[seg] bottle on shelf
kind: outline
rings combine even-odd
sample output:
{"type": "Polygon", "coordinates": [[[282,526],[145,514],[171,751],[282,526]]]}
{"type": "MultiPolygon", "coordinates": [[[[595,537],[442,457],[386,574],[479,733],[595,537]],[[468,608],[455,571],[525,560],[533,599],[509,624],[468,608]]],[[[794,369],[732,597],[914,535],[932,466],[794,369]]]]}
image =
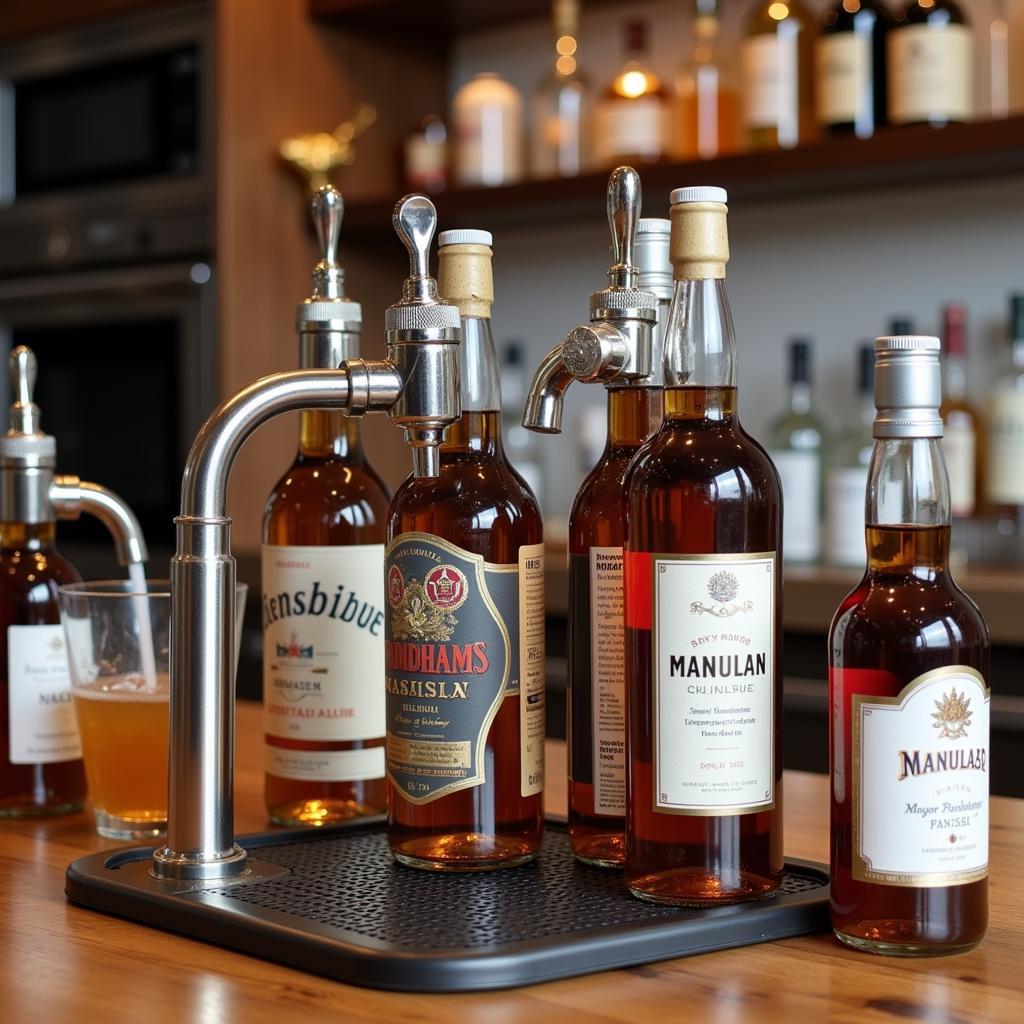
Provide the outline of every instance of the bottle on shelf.
{"type": "Polygon", "coordinates": [[[437,478],[407,478],[394,497],[389,518],[386,575],[389,840],[395,859],[408,866],[440,871],[471,871],[514,866],[534,859],[541,844],[545,730],[544,621],[544,554],[541,513],[533,493],[508,461],[502,445],[499,379],[489,319],[493,294],[491,236],[487,231],[464,230],[441,233],[438,283],[424,279],[435,323],[461,315],[460,376],[462,418],[451,426],[442,445],[437,478]],[[439,289],[457,308],[435,299],[439,289]]]}
{"type": "MultiPolygon", "coordinates": [[[[389,492],[364,454],[359,419],[328,410],[302,411],[297,457],[272,490],[264,512],[262,562],[264,657],[263,673],[266,757],[265,796],[269,817],[277,824],[318,826],[385,811],[385,699],[378,682],[384,670],[384,548],[389,492]]],[[[344,295],[344,272],[337,262],[337,247],[343,208],[342,197],[329,185],[316,192],[311,203],[322,255],[313,272],[313,293],[297,308],[300,366],[330,368],[359,354],[361,306],[344,295]]]]}
{"type": "Polygon", "coordinates": [[[854,134],[862,138],[871,137],[886,121],[886,38],[890,15],[881,0],[834,0],[823,16],[822,34],[817,43],[816,91],[819,123],[828,135],[854,134]]]}
{"type": "Polygon", "coordinates": [[[502,430],[502,437],[508,461],[525,481],[543,509],[546,489],[544,483],[544,465],[537,437],[522,425],[522,414],[527,392],[527,371],[525,363],[525,346],[521,339],[510,339],[502,347],[500,366],[500,387],[502,430]]]}
{"type": "Polygon", "coordinates": [[[988,633],[980,611],[954,581],[949,570],[951,508],[941,446],[939,342],[935,337],[878,338],[875,392],[878,406],[866,506],[867,568],[862,580],[840,605],[830,630],[831,872],[831,915],[834,932],[843,943],[864,951],[905,956],[959,952],[979,943],[987,926],[989,744],[988,633]]]}
{"type": "Polygon", "coordinates": [[[873,448],[872,429],[874,418],[873,392],[874,360],[873,346],[865,342],[859,348],[856,398],[857,406],[854,418],[838,435],[832,449],[833,456],[827,472],[824,559],[833,566],[858,567],[864,563],[865,552],[863,511],[868,469],[873,448]]]}
{"type": "Polygon", "coordinates": [[[960,4],[952,0],[907,0],[888,36],[888,57],[889,119],[892,124],[929,123],[938,126],[969,119],[974,114],[974,39],[960,4]]]}
{"type": "Polygon", "coordinates": [[[993,10],[988,33],[988,116],[995,119],[1008,117],[1009,112],[1010,84],[1010,34],[1008,16],[1007,0],[993,0],[992,5],[993,10]]]}
{"type": "Polygon", "coordinates": [[[977,507],[980,478],[978,454],[980,435],[978,415],[968,397],[967,379],[966,314],[963,306],[951,304],[944,307],[942,335],[945,341],[945,366],[943,396],[941,409],[944,431],[941,444],[949,479],[951,510],[954,518],[968,518],[974,515],[977,507]]]}
{"type": "Polygon", "coordinates": [[[671,108],[668,92],[657,76],[650,70],[648,61],[647,24],[641,21],[632,21],[625,25],[626,62],[598,100],[595,124],[595,156],[599,165],[607,167],[619,163],[640,163],[657,161],[666,155],[669,148],[671,108]]]}
{"type": "MultiPolygon", "coordinates": [[[[892,317],[889,322],[889,336],[895,336],[910,335],[914,334],[914,323],[913,318],[905,314],[899,314],[892,317]]],[[[873,350],[868,346],[870,351],[872,351],[872,366],[873,364],[873,350]]]]}
{"type": "Polygon", "coordinates": [[[532,154],[531,173],[538,178],[571,177],[588,168],[591,139],[591,85],[579,67],[579,0],[552,0],[555,57],[554,63],[538,86],[533,98],[532,154]]]}
{"type": "Polygon", "coordinates": [[[816,133],[814,91],[814,44],[818,29],[816,21],[799,0],[757,0],[748,18],[742,45],[743,105],[749,145],[754,149],[791,148],[814,140],[816,133]]]}
{"type": "Polygon", "coordinates": [[[628,889],[639,898],[661,903],[706,906],[767,897],[777,892],[782,877],[781,748],[782,497],[778,475],[764,449],[744,431],[737,420],[735,341],[724,279],[728,253],[726,191],[716,188],[682,188],[671,193],[671,249],[675,286],[665,343],[664,422],[636,457],[626,481],[625,604],[629,767],[625,875],[628,889]],[[729,733],[728,752],[719,751],[709,732],[729,733]]]}
{"type": "Polygon", "coordinates": [[[483,73],[475,76],[458,90],[453,101],[455,144],[455,178],[460,186],[500,186],[520,181],[524,177],[523,101],[520,92],[506,80],[494,73],[483,73]]]}
{"type": "Polygon", "coordinates": [[[781,478],[785,512],[783,520],[783,548],[787,561],[799,563],[816,562],[821,556],[821,528],[823,497],[824,458],[826,432],[822,423],[813,411],[812,398],[811,341],[799,337],[790,341],[789,380],[789,406],[769,427],[769,454],[781,478]]]}
{"type": "Polygon", "coordinates": [[[719,42],[719,14],[720,0],[693,0],[693,22],[694,44],[689,57],[680,65],[675,82],[678,110],[678,129],[676,155],[681,159],[708,159],[735,151],[739,143],[739,100],[732,74],[719,42]]]}
{"type": "Polygon", "coordinates": [[[446,190],[448,178],[448,154],[447,131],[443,120],[435,114],[425,116],[416,129],[405,138],[403,145],[403,174],[407,187],[415,191],[438,193],[446,190]]]}
{"type": "Polygon", "coordinates": [[[985,468],[985,496],[987,505],[999,516],[1001,533],[1017,533],[1018,538],[1024,537],[1024,294],[1011,295],[1010,312],[1010,359],[989,399],[987,431],[987,454],[985,468]]]}

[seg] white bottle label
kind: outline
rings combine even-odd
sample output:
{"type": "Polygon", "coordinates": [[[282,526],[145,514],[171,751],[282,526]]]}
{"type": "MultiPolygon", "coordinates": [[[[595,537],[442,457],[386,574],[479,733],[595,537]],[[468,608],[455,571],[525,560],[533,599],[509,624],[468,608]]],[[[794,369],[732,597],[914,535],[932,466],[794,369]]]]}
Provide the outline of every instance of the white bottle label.
{"type": "Polygon", "coordinates": [[[1024,505],[1024,391],[996,390],[990,398],[988,463],[986,467],[987,495],[990,501],[997,504],[1024,505]]]}
{"type": "Polygon", "coordinates": [[[58,625],[17,625],[8,627],[9,759],[12,764],[45,764],[76,760],[83,757],[75,715],[63,627],[58,625]]]}
{"type": "Polygon", "coordinates": [[[826,558],[830,563],[840,566],[862,567],[866,563],[865,512],[868,471],[866,467],[834,469],[828,474],[826,508],[826,558]]]}
{"type": "Polygon", "coordinates": [[[609,99],[599,105],[596,118],[596,154],[599,161],[606,162],[629,156],[643,156],[655,159],[661,155],[665,144],[666,118],[661,101],[656,97],[650,96],[631,100],[621,99],[609,99]]]}
{"type": "Polygon", "coordinates": [[[544,543],[520,546],[518,581],[519,588],[520,746],[521,795],[525,797],[543,792],[545,773],[546,704],[545,623],[545,600],[544,543]]]}
{"type": "Polygon", "coordinates": [[[853,696],[852,753],[853,878],[863,881],[904,886],[946,886],[982,879],[988,874],[989,742],[989,691],[981,675],[969,667],[953,666],[926,673],[909,684],[895,697],[853,696]]]}
{"type": "Polygon", "coordinates": [[[871,100],[871,50],[869,37],[863,33],[843,32],[821,37],[816,48],[819,121],[824,124],[836,124],[857,122],[868,113],[871,100]]]}
{"type": "Polygon", "coordinates": [[[786,561],[805,562],[818,560],[821,547],[820,526],[821,463],[818,453],[808,451],[774,450],[769,453],[781,478],[784,503],[783,526],[783,556],[786,561]]]}
{"type": "Polygon", "coordinates": [[[264,701],[268,735],[301,740],[343,741],[366,740],[385,736],[384,647],[384,548],[383,544],[341,546],[264,546],[262,550],[263,625],[264,629],[264,701]]]}
{"type": "Polygon", "coordinates": [[[775,730],[774,663],[776,554],[769,552],[751,554],[654,556],[653,655],[655,659],[654,728],[655,742],[655,811],[712,816],[735,815],[774,807],[774,740],[775,730]]]}
{"type": "Polygon", "coordinates": [[[952,514],[957,517],[967,517],[973,515],[975,508],[976,448],[976,433],[968,418],[962,417],[967,422],[959,422],[953,415],[945,423],[941,445],[949,480],[952,514]]]}
{"type": "Polygon", "coordinates": [[[318,781],[329,782],[343,780],[349,782],[362,781],[382,778],[385,774],[385,745],[351,750],[327,751],[292,750],[265,745],[265,768],[268,773],[277,777],[305,781],[318,781]]]}
{"type": "Polygon", "coordinates": [[[791,147],[797,144],[799,128],[798,51],[797,46],[798,26],[789,22],[780,23],[776,33],[752,36],[744,41],[742,49],[742,64],[744,87],[744,116],[748,128],[774,127],[777,131],[779,144],[784,147],[791,147]]]}
{"type": "Polygon", "coordinates": [[[894,124],[935,119],[963,120],[973,115],[973,40],[971,30],[965,25],[915,25],[893,30],[888,37],[890,117],[894,124]]]}
{"type": "Polygon", "coordinates": [[[590,552],[590,610],[592,705],[592,775],[594,791],[594,813],[602,815],[624,815],[626,811],[626,726],[624,602],[623,577],[623,549],[619,547],[591,547],[590,552]]]}

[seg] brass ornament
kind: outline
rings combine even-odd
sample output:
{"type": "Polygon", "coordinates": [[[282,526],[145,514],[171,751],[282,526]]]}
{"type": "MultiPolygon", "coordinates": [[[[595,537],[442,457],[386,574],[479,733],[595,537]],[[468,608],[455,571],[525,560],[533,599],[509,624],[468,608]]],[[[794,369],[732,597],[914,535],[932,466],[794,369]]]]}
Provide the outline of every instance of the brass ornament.
{"type": "Polygon", "coordinates": [[[338,167],[352,165],[356,156],[355,141],[377,120],[377,110],[372,104],[364,103],[358,109],[353,117],[340,123],[332,132],[300,133],[286,137],[279,143],[279,153],[282,159],[306,180],[312,192],[330,183],[331,172],[338,167]]]}

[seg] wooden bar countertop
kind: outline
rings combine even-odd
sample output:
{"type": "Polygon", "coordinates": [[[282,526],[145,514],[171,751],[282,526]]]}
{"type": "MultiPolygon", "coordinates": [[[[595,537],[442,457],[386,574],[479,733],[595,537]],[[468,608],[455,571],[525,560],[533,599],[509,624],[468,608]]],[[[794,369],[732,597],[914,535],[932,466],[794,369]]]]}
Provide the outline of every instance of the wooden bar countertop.
{"type": "MultiPolygon", "coordinates": [[[[52,820],[0,821],[0,1019],[7,1024],[49,1024],[133,1021],[268,1024],[323,1021],[511,1024],[518,1021],[650,1022],[655,1021],[787,1022],[941,1022],[1024,1021],[1024,801],[994,798],[991,810],[991,921],[987,937],[977,949],[961,956],[915,960],[874,957],[843,949],[826,933],[517,989],[464,995],[395,994],[349,986],[74,906],[64,899],[64,872],[69,862],[84,854],[120,845],[95,836],[87,813],[52,820]]],[[[785,781],[785,845],[788,856],[828,861],[827,778],[789,771],[785,781]]],[[[236,832],[266,830],[263,802],[261,710],[243,701],[238,710],[238,767],[236,779],[236,832]]],[[[564,745],[550,743],[548,810],[565,813],[564,745]]]]}

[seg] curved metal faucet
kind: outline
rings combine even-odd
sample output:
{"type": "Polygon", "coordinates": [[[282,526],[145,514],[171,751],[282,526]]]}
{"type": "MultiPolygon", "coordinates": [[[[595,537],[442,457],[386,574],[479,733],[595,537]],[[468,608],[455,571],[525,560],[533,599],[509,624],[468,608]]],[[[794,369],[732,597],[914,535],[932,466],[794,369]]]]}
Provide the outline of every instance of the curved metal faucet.
{"type": "MultiPolygon", "coordinates": [[[[159,877],[183,879],[225,879],[246,872],[246,854],[233,840],[234,699],[233,662],[235,563],[230,551],[230,520],[226,514],[227,484],[233,462],[244,441],[264,422],[284,412],[320,408],[340,410],[349,416],[384,411],[402,429],[414,455],[414,472],[420,476],[437,475],[439,461],[437,450],[449,425],[460,417],[457,347],[461,335],[458,308],[439,300],[435,281],[429,275],[429,250],[436,227],[436,210],[428,197],[411,194],[396,204],[392,222],[410,255],[410,277],[405,281],[402,300],[386,311],[387,360],[347,359],[336,369],[307,369],[273,374],[250,385],[223,403],[207,420],[193,444],[183,476],[181,514],[177,518],[177,552],[171,563],[170,726],[168,829],[166,845],[153,854],[153,873],[159,877]]],[[[338,204],[317,194],[313,207],[322,239],[331,243],[318,269],[332,270],[340,212],[338,204]]]]}
{"type": "Polygon", "coordinates": [[[613,262],[608,271],[609,287],[590,295],[590,323],[575,327],[544,357],[533,379],[527,398],[523,421],[525,427],[539,432],[560,433],[564,395],[574,380],[625,384],[647,378],[651,372],[652,333],[658,319],[658,298],[651,292],[636,286],[637,269],[634,263],[635,236],[642,203],[640,177],[633,168],[624,166],[615,169],[610,176],[607,189],[607,209],[613,249],[613,262]]]}

